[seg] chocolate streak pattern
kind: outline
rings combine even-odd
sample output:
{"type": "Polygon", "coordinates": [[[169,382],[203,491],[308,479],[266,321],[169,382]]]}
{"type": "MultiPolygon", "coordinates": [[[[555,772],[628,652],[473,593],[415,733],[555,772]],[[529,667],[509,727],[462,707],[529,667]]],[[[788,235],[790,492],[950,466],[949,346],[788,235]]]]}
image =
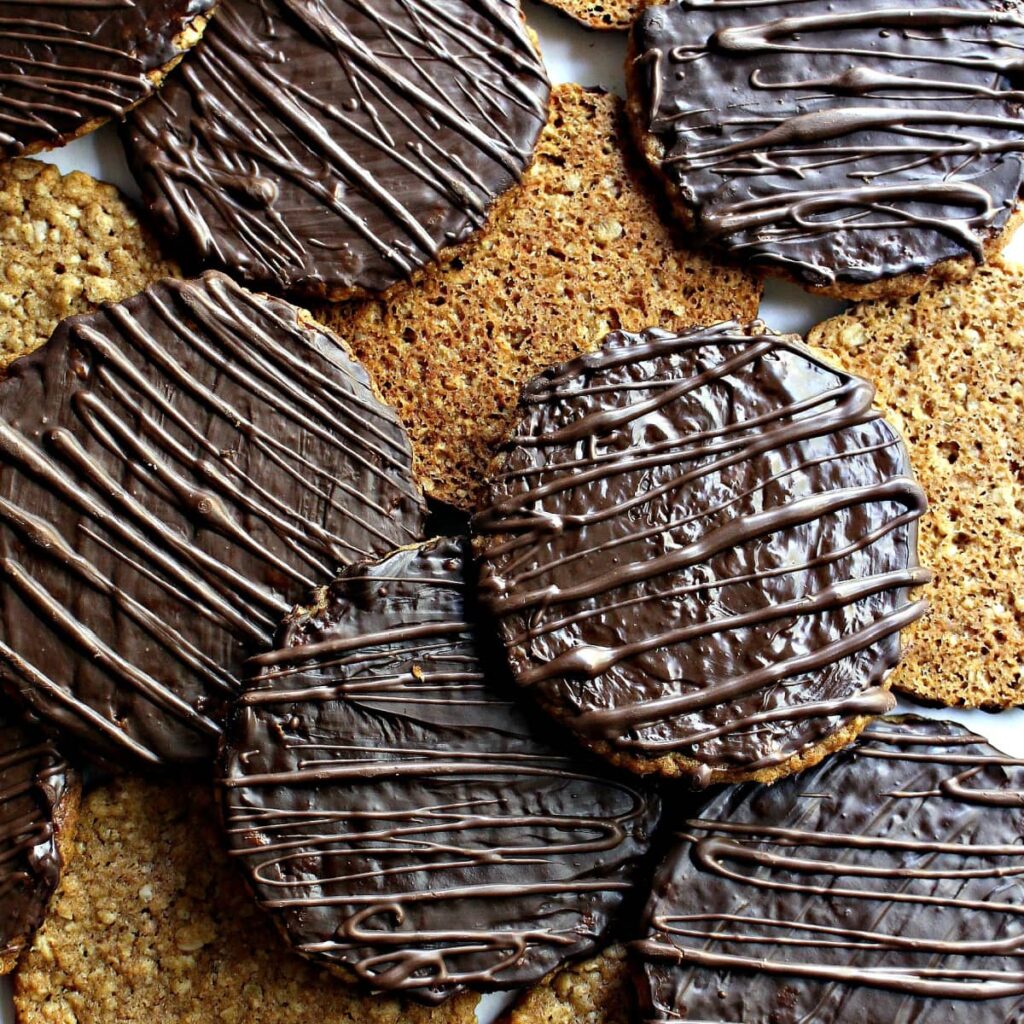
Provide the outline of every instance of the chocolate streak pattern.
{"type": "Polygon", "coordinates": [[[632,880],[658,813],[658,802],[584,755],[573,756],[525,711],[482,656],[466,600],[462,541],[440,540],[346,572],[322,594],[314,611],[300,614],[285,627],[276,651],[254,659],[259,671],[239,704],[228,734],[225,793],[229,848],[244,866],[263,906],[275,914],[298,950],[380,989],[403,991],[421,1002],[439,1002],[460,988],[507,988],[533,983],[560,964],[593,949],[632,880]]]}
{"type": "Polygon", "coordinates": [[[906,719],[879,721],[863,734],[857,744],[813,769],[770,788],[752,785],[721,793],[681,829],[677,845],[659,871],[648,913],[649,937],[636,946],[644,959],[649,1022],[831,1023],[836,1022],[941,1024],[968,1019],[979,1024],[1010,1024],[1024,1015],[1024,762],[1004,755],[954,723],[906,719]]]}
{"type": "Polygon", "coordinates": [[[15,952],[41,923],[49,900],[59,881],[61,862],[57,841],[54,817],[74,780],[73,772],[54,748],[39,735],[5,714],[0,719],[0,962],[15,952]]]}
{"type": "Polygon", "coordinates": [[[917,565],[916,523],[927,503],[910,473],[904,444],[872,405],[874,388],[820,362],[795,337],[771,335],[757,322],[745,327],[728,323],[679,335],[651,328],[639,335],[613,332],[600,350],[540,375],[522,393],[519,422],[491,489],[492,506],[476,518],[483,601],[498,621],[515,676],[560,718],[603,752],[626,755],[642,771],[653,758],[682,756],[700,781],[770,768],[820,742],[854,717],[880,713],[893,707],[884,680],[899,658],[899,631],[924,613],[923,601],[908,602],[907,589],[928,581],[928,573],[917,565]]]}
{"type": "Polygon", "coordinates": [[[409,440],[391,412],[374,397],[365,374],[333,336],[305,323],[288,303],[247,292],[219,273],[194,281],[164,281],[126,302],[64,321],[44,348],[13,363],[0,386],[0,680],[39,717],[107,758],[154,764],[205,760],[215,750],[225,703],[239,690],[238,674],[245,656],[268,646],[281,619],[307,589],[332,577],[338,566],[417,538],[424,522],[423,500],[411,479],[409,440]]]}
{"type": "Polygon", "coordinates": [[[1024,20],[1019,4],[969,0],[952,7],[916,0],[862,5],[724,0],[681,0],[647,10],[636,25],[634,41],[638,60],[634,84],[647,128],[664,146],[661,171],[696,217],[695,230],[740,258],[793,275],[809,284],[865,283],[908,272],[924,272],[943,259],[969,256],[981,261],[984,243],[1006,226],[1024,177],[1024,120],[1021,116],[1024,20]]]}
{"type": "Polygon", "coordinates": [[[183,241],[202,264],[239,272],[250,282],[296,294],[337,298],[385,289],[484,225],[492,199],[514,184],[528,164],[546,116],[548,87],[542,64],[526,32],[517,0],[236,0],[225,0],[202,44],[160,95],[133,114],[125,137],[129,158],[160,228],[183,241]]]}
{"type": "Polygon", "coordinates": [[[154,90],[153,76],[181,54],[175,40],[192,20],[213,10],[216,0],[33,0],[29,2],[0,1],[0,158],[10,158],[38,148],[56,146],[89,123],[119,116],[154,90]]]}

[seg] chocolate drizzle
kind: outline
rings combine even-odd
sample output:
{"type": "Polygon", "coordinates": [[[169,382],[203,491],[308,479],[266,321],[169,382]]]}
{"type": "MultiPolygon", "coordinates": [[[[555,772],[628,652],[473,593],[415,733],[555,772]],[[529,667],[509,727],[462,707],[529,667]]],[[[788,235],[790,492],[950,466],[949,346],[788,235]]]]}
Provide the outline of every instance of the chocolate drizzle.
{"type": "Polygon", "coordinates": [[[213,10],[216,0],[30,0],[26,2],[1,1],[0,6],[0,158],[10,158],[28,151],[57,146],[92,122],[120,116],[154,90],[153,76],[181,54],[178,38],[191,21],[213,10]]]}
{"type": "Polygon", "coordinates": [[[255,658],[252,686],[240,700],[228,730],[225,771],[225,819],[230,850],[242,862],[262,905],[275,914],[298,951],[353,974],[376,989],[402,991],[423,1002],[439,1002],[461,988],[489,989],[522,986],[595,947],[633,879],[658,813],[658,801],[582,755],[574,757],[518,704],[478,647],[463,571],[463,544],[440,539],[349,570],[318,596],[317,606],[287,622],[275,651],[255,658]]]}
{"type": "Polygon", "coordinates": [[[732,254],[814,285],[871,282],[905,273],[926,271],[942,260],[966,255],[981,261],[985,244],[1006,226],[1024,176],[1024,119],[1021,115],[1024,35],[1024,15],[1017,4],[969,0],[955,7],[938,6],[928,0],[902,0],[849,9],[795,0],[741,4],[724,0],[680,0],[646,10],[633,30],[638,63],[632,87],[646,126],[665,148],[659,168],[695,216],[694,230],[732,254]]]}
{"type": "Polygon", "coordinates": [[[258,284],[291,293],[332,298],[383,290],[484,225],[492,199],[513,185],[527,165],[546,116],[548,85],[539,57],[525,30],[516,0],[231,0],[225,0],[201,45],[157,98],[134,112],[125,135],[128,155],[159,228],[181,241],[202,265],[229,269],[258,284]]]}
{"type": "Polygon", "coordinates": [[[239,690],[238,673],[247,654],[268,646],[278,623],[300,594],[335,574],[337,566],[418,538],[426,511],[411,478],[409,441],[392,413],[374,398],[365,373],[329,334],[307,323],[286,303],[247,292],[217,273],[195,281],[164,281],[126,302],[64,321],[44,348],[12,364],[0,392],[0,680],[37,715],[98,754],[150,764],[207,759],[217,743],[224,704],[239,690]]]}
{"type": "Polygon", "coordinates": [[[908,602],[907,590],[929,579],[917,563],[916,523],[927,502],[911,478],[904,444],[872,405],[873,387],[820,362],[794,337],[770,335],[756,324],[724,324],[679,335],[652,329],[637,335],[613,332],[600,351],[546,372],[525,388],[519,420],[491,490],[491,507],[476,517],[483,601],[497,620],[516,680],[599,750],[629,756],[642,771],[661,756],[680,757],[698,780],[736,776],[777,765],[817,744],[858,716],[882,713],[894,706],[884,681],[899,657],[899,630],[923,614],[924,602],[908,602]]]}
{"type": "Polygon", "coordinates": [[[996,1024],[1017,1020],[1024,1007],[1024,821],[1024,761],[1001,755],[981,739],[954,724],[910,718],[877,722],[851,747],[809,771],[768,788],[754,784],[721,792],[681,829],[676,846],[659,871],[647,913],[648,937],[636,946],[643,957],[647,1019],[662,1024],[675,1021],[744,1022],[790,1021],[941,1024],[960,1019],[996,1024]]]}
{"type": "Polygon", "coordinates": [[[22,725],[12,717],[0,714],[0,963],[15,954],[41,923],[49,900],[59,881],[61,857],[57,842],[56,816],[74,781],[73,772],[52,746],[33,730],[22,725]]]}

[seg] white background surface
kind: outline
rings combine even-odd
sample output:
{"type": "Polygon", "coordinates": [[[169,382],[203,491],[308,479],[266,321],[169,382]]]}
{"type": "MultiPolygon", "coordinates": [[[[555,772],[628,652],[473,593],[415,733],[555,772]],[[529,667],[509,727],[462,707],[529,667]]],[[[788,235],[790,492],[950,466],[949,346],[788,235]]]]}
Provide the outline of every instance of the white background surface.
{"type": "MultiPolygon", "coordinates": [[[[598,85],[623,94],[625,38],[624,34],[590,32],[538,3],[526,0],[527,18],[539,37],[552,82],[575,81],[585,85],[598,85]]],[[[115,184],[133,197],[139,194],[127,169],[114,128],[110,126],[42,157],[59,165],[63,171],[78,169],[115,184]]],[[[804,332],[842,307],[838,303],[808,295],[793,285],[769,281],[760,313],[769,325],[778,330],[804,332]]],[[[957,712],[920,708],[904,702],[900,708],[937,717],[954,718],[986,737],[1009,754],[1024,757],[1024,709],[991,715],[980,712],[957,712]]],[[[480,1012],[481,1022],[489,1021],[505,1001],[500,995],[486,998],[480,1012]]],[[[7,988],[0,988],[0,1024],[11,1024],[13,1017],[7,988]]],[[[1024,233],[1019,233],[1011,251],[1024,251],[1024,233]]],[[[216,1021],[216,1008],[211,1008],[211,1024],[216,1021]]],[[[113,1020],[102,1024],[121,1024],[113,1020]]]]}

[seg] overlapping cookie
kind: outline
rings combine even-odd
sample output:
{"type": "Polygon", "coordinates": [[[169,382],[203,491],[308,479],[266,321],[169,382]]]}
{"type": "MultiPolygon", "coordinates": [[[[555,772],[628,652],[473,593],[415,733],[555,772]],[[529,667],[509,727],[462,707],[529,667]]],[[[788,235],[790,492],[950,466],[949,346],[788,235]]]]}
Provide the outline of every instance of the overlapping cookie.
{"type": "Polygon", "coordinates": [[[930,577],[917,560],[917,521],[926,508],[925,494],[912,478],[903,442],[873,404],[873,386],[820,361],[796,337],[771,334],[757,321],[747,325],[725,323],[678,334],[658,329],[610,335],[601,349],[539,375],[523,391],[514,433],[493,466],[489,507],[474,518],[482,600],[495,619],[516,680],[590,746],[636,771],[682,775],[699,784],[755,778],[767,781],[806,766],[855,737],[871,716],[891,709],[890,674],[900,655],[899,632],[922,615],[926,604],[908,593],[930,577]]]}
{"type": "Polygon", "coordinates": [[[371,6],[354,0],[225,0],[202,44],[157,97],[133,112],[124,133],[128,157],[156,226],[196,265],[226,270],[251,284],[295,296],[335,299],[385,290],[483,229],[495,199],[514,185],[529,164],[546,116],[549,85],[517,0],[376,0],[371,6]]]}
{"type": "Polygon", "coordinates": [[[647,8],[635,23],[630,66],[631,115],[644,152],[657,171],[680,217],[701,240],[748,266],[789,277],[809,287],[842,297],[869,298],[913,293],[932,278],[963,277],[1001,248],[1019,219],[1014,211],[1024,176],[1024,117],[1022,113],[1024,10],[1019,4],[972,0],[942,7],[925,0],[875,0],[848,5],[790,0],[750,3],[739,0],[674,0],[647,8]]]}
{"type": "Polygon", "coordinates": [[[410,472],[409,442],[390,410],[378,401],[365,373],[336,338],[286,302],[248,292],[217,273],[192,281],[163,280],[132,299],[62,323],[46,346],[11,363],[0,388],[0,682],[33,715],[91,753],[139,767],[207,761],[216,745],[225,704],[237,693],[244,657],[268,645],[281,618],[308,588],[331,578],[338,566],[419,538],[426,510],[410,472]]]}
{"type": "Polygon", "coordinates": [[[635,879],[659,813],[659,799],[579,752],[518,703],[478,632],[465,564],[466,542],[443,538],[348,570],[287,622],[273,651],[253,659],[257,670],[225,730],[224,819],[230,851],[241,863],[261,905],[272,913],[295,950],[352,980],[431,1004],[464,990],[510,989],[534,983],[565,962],[594,951],[635,879]]]}
{"type": "Polygon", "coordinates": [[[627,30],[646,4],[646,0],[543,0],[589,28],[605,30],[627,30]]]}
{"type": "Polygon", "coordinates": [[[168,72],[199,39],[218,0],[4,0],[0,5],[0,22],[5,30],[0,35],[0,160],[56,147],[124,113],[153,93],[168,72]]]}

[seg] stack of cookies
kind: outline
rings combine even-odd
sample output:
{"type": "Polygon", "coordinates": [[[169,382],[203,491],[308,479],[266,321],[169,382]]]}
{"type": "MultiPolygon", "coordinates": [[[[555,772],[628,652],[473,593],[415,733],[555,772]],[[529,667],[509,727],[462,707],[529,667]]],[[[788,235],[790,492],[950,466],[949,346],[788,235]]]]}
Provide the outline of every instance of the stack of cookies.
{"type": "Polygon", "coordinates": [[[897,692],[933,705],[1006,709],[1024,703],[1024,443],[1020,429],[1024,275],[998,255],[1018,222],[1024,162],[1024,5],[968,0],[946,9],[911,0],[620,3],[566,2],[566,12],[597,27],[629,27],[628,102],[571,84],[552,88],[518,0],[0,1],[0,850],[0,971],[13,973],[18,1024],[206,1022],[473,1022],[482,993],[507,991],[506,1024],[826,1024],[1024,1020],[1024,765],[956,723],[894,712],[897,692]],[[144,200],[138,215],[112,186],[27,159],[114,119],[144,200]],[[855,303],[801,339],[755,319],[765,274],[855,303]]]}

